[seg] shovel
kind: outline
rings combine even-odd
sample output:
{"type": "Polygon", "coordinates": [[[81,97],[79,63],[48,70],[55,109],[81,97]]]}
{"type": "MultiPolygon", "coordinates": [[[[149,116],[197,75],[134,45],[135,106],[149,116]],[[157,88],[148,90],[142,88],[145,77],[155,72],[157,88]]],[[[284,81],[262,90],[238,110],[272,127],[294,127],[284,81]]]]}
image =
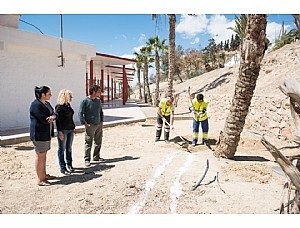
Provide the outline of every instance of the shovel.
{"type": "Polygon", "coordinates": [[[162,116],[163,121],[169,126],[171,130],[173,130],[175,134],[179,136],[182,141],[184,141],[184,142],[189,144],[190,143],[179,134],[175,131],[173,126],[163,117],[162,116]]]}

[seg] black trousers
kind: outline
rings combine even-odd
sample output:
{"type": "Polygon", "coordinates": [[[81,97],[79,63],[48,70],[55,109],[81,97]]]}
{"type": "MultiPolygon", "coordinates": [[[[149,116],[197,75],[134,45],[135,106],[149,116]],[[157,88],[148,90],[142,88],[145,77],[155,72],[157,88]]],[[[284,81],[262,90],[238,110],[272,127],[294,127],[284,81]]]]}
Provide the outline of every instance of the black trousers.
{"type": "MultiPolygon", "coordinates": [[[[156,138],[154,139],[159,140],[161,136],[162,130],[164,127],[164,140],[169,140],[170,128],[170,126],[166,123],[164,123],[163,118],[159,115],[157,115],[157,119],[156,134],[156,138]]],[[[166,116],[163,116],[170,125],[170,115],[166,116]]]]}

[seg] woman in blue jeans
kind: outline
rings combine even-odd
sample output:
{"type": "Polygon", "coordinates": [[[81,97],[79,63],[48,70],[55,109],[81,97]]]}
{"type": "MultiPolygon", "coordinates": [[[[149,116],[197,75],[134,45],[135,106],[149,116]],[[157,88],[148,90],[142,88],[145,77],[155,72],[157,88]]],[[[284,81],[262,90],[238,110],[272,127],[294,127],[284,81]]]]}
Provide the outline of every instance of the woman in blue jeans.
{"type": "Polygon", "coordinates": [[[58,159],[61,173],[66,175],[70,175],[74,170],[72,163],[72,145],[75,132],[75,126],[73,118],[74,112],[70,104],[72,99],[72,92],[66,89],[62,89],[59,94],[57,100],[57,105],[55,106],[55,110],[59,116],[56,120],[57,133],[58,145],[58,159]]]}

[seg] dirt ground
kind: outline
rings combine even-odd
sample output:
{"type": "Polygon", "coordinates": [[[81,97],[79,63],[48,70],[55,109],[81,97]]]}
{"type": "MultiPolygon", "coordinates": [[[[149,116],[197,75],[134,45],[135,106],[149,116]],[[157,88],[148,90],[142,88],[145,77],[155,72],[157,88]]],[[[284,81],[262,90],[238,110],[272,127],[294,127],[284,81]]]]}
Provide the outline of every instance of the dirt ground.
{"type": "MultiPolygon", "coordinates": [[[[198,145],[193,148],[184,148],[182,139],[191,141],[191,120],[176,120],[174,124],[175,129],[171,134],[171,143],[167,145],[164,141],[154,142],[155,130],[155,119],[149,119],[145,122],[134,123],[104,129],[103,146],[101,150],[101,155],[106,162],[95,163],[89,168],[84,168],[83,151],[84,133],[80,133],[75,136],[73,147],[73,163],[76,171],[70,176],[64,176],[59,172],[57,156],[57,143],[56,138],[52,138],[52,147],[47,156],[47,173],[56,176],[51,186],[41,187],[36,185],[36,176],[34,168],[34,161],[35,153],[31,142],[1,147],[0,167],[0,213],[5,214],[278,214],[285,177],[276,171],[278,166],[268,151],[254,138],[242,138],[234,160],[214,158],[213,152],[220,127],[211,122],[211,132],[210,137],[211,149],[203,145],[198,145]],[[194,187],[199,181],[208,167],[207,172],[201,184],[195,190],[194,187]]],[[[283,149],[286,155],[297,153],[296,149],[283,149]]]]}
{"type": "MultiPolygon", "coordinates": [[[[89,168],[84,168],[83,151],[84,133],[80,133],[75,136],[73,147],[73,163],[76,171],[70,176],[65,176],[59,173],[57,155],[57,138],[52,139],[52,147],[47,156],[47,173],[56,176],[51,186],[43,187],[37,186],[34,168],[34,161],[35,153],[31,142],[1,147],[0,167],[0,219],[2,224],[19,226],[26,223],[32,227],[40,227],[40,221],[47,220],[47,227],[60,226],[64,224],[69,226],[80,227],[85,224],[115,227],[119,226],[142,227],[165,227],[169,226],[206,224],[211,225],[222,225],[227,224],[233,227],[245,226],[250,227],[263,225],[277,227],[288,223],[295,224],[293,220],[278,215],[285,178],[269,152],[264,148],[257,137],[248,137],[242,136],[238,150],[233,160],[214,158],[213,152],[222,123],[210,123],[210,148],[201,144],[193,148],[184,146],[186,141],[191,142],[191,120],[175,120],[175,130],[171,132],[171,143],[167,145],[164,141],[154,142],[155,130],[155,121],[153,118],[146,121],[113,127],[105,128],[101,155],[106,162],[95,163],[89,168]],[[206,174],[199,186],[195,187],[203,177],[206,170],[206,174]],[[45,218],[36,214],[46,214],[45,218]],[[69,217],[59,217],[66,213],[69,217]],[[250,213],[256,217],[249,217],[250,213]],[[195,216],[202,213],[201,217],[195,216]],[[57,217],[48,217],[53,215],[57,217]]],[[[283,145],[279,142],[272,142],[286,155],[297,155],[297,148],[291,145],[283,145]]]]}

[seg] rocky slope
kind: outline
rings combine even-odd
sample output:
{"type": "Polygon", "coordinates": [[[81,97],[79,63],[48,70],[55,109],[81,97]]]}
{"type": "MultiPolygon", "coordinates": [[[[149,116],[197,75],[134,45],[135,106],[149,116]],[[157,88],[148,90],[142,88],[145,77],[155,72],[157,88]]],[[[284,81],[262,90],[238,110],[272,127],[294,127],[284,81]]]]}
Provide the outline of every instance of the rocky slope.
{"type": "MultiPolygon", "coordinates": [[[[245,128],[250,132],[254,132],[261,133],[284,140],[291,139],[294,126],[290,113],[289,100],[278,88],[289,77],[293,77],[300,81],[300,41],[287,45],[282,48],[272,52],[267,53],[262,61],[260,74],[258,78],[256,88],[245,124],[245,128]]],[[[210,103],[209,108],[210,121],[215,121],[224,122],[229,112],[230,107],[236,81],[238,76],[239,64],[235,66],[219,69],[209,72],[181,83],[175,80],[174,85],[175,93],[180,93],[176,113],[184,113],[188,111],[189,102],[186,90],[190,87],[192,93],[203,93],[210,103]]],[[[160,84],[160,90],[166,90],[168,84],[164,82],[160,84]]],[[[154,92],[155,84],[151,84],[151,92],[154,92]]]]}

